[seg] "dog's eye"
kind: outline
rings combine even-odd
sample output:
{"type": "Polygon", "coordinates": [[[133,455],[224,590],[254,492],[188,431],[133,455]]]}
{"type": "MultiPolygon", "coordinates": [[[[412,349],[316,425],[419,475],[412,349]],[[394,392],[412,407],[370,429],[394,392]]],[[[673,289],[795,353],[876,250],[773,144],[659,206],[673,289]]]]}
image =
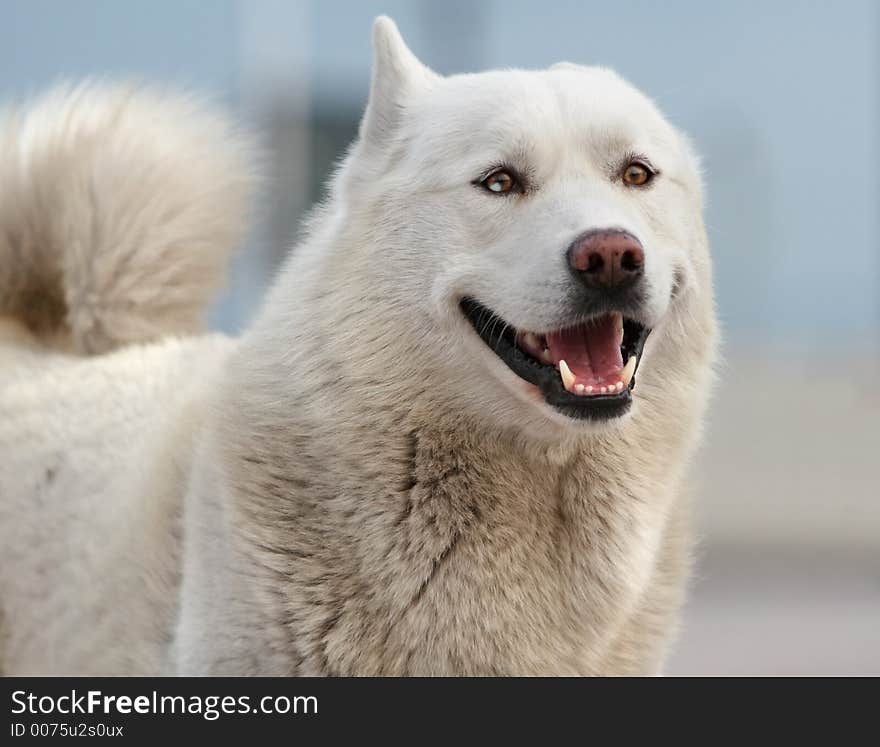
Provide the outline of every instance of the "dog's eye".
{"type": "Polygon", "coordinates": [[[634,160],[629,163],[623,171],[622,178],[626,185],[639,187],[647,185],[655,177],[655,172],[643,162],[634,160]]]}
{"type": "Polygon", "coordinates": [[[485,176],[480,182],[483,187],[489,191],[495,193],[506,193],[521,189],[519,182],[515,175],[509,171],[504,169],[499,169],[485,176]]]}

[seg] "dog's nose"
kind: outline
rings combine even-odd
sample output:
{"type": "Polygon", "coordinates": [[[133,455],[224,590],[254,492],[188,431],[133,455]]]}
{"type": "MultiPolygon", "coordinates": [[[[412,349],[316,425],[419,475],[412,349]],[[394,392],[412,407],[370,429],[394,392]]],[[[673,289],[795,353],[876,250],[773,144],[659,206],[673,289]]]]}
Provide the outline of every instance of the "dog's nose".
{"type": "Polygon", "coordinates": [[[644,252],[640,243],[634,236],[623,230],[593,230],[579,236],[568,250],[568,261],[575,276],[588,288],[597,289],[616,290],[631,285],[642,276],[644,269],[644,252]]]}

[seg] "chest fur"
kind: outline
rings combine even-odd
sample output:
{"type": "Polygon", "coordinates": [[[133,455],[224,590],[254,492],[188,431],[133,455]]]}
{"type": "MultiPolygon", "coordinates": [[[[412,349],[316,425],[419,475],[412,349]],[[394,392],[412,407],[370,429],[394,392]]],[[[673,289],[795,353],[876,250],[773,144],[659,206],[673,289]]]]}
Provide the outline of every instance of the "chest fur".
{"type": "Polygon", "coordinates": [[[648,493],[646,487],[581,451],[562,459],[528,456],[499,444],[491,445],[421,431],[353,461],[348,450],[313,455],[305,442],[297,457],[273,465],[249,463],[260,482],[242,482],[251,496],[239,502],[246,510],[244,538],[259,566],[271,569],[281,593],[275,600],[277,620],[286,628],[297,672],[347,674],[476,674],[589,673],[636,603],[651,572],[662,527],[665,496],[648,493]]]}

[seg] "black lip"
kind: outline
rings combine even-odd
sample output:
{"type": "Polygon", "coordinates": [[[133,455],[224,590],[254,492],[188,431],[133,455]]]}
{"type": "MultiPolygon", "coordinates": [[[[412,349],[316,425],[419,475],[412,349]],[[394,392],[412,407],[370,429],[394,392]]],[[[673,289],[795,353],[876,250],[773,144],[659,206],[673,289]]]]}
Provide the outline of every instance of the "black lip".
{"type": "MultiPolygon", "coordinates": [[[[606,420],[622,416],[631,408],[635,376],[631,380],[629,388],[620,393],[585,397],[571,394],[564,389],[559,371],[554,366],[544,364],[534,359],[517,346],[515,340],[517,331],[496,314],[472,298],[465,298],[460,301],[460,308],[479,336],[508,367],[521,378],[539,388],[548,404],[567,416],[577,419],[606,420]]],[[[638,355],[637,369],[645,342],[651,330],[624,315],[624,344],[622,348],[624,362],[631,355],[638,355]]]]}

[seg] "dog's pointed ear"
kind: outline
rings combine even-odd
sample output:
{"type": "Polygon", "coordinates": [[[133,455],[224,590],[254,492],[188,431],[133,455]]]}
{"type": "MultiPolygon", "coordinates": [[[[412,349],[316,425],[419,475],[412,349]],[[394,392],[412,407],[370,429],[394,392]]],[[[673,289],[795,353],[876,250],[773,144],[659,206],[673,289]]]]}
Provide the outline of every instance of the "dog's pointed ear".
{"type": "Polygon", "coordinates": [[[379,16],[373,24],[373,63],[371,87],[367,108],[360,126],[360,137],[363,142],[379,144],[385,141],[397,128],[405,100],[413,93],[430,85],[440,77],[419,61],[406,45],[394,22],[386,16],[379,16]]]}

